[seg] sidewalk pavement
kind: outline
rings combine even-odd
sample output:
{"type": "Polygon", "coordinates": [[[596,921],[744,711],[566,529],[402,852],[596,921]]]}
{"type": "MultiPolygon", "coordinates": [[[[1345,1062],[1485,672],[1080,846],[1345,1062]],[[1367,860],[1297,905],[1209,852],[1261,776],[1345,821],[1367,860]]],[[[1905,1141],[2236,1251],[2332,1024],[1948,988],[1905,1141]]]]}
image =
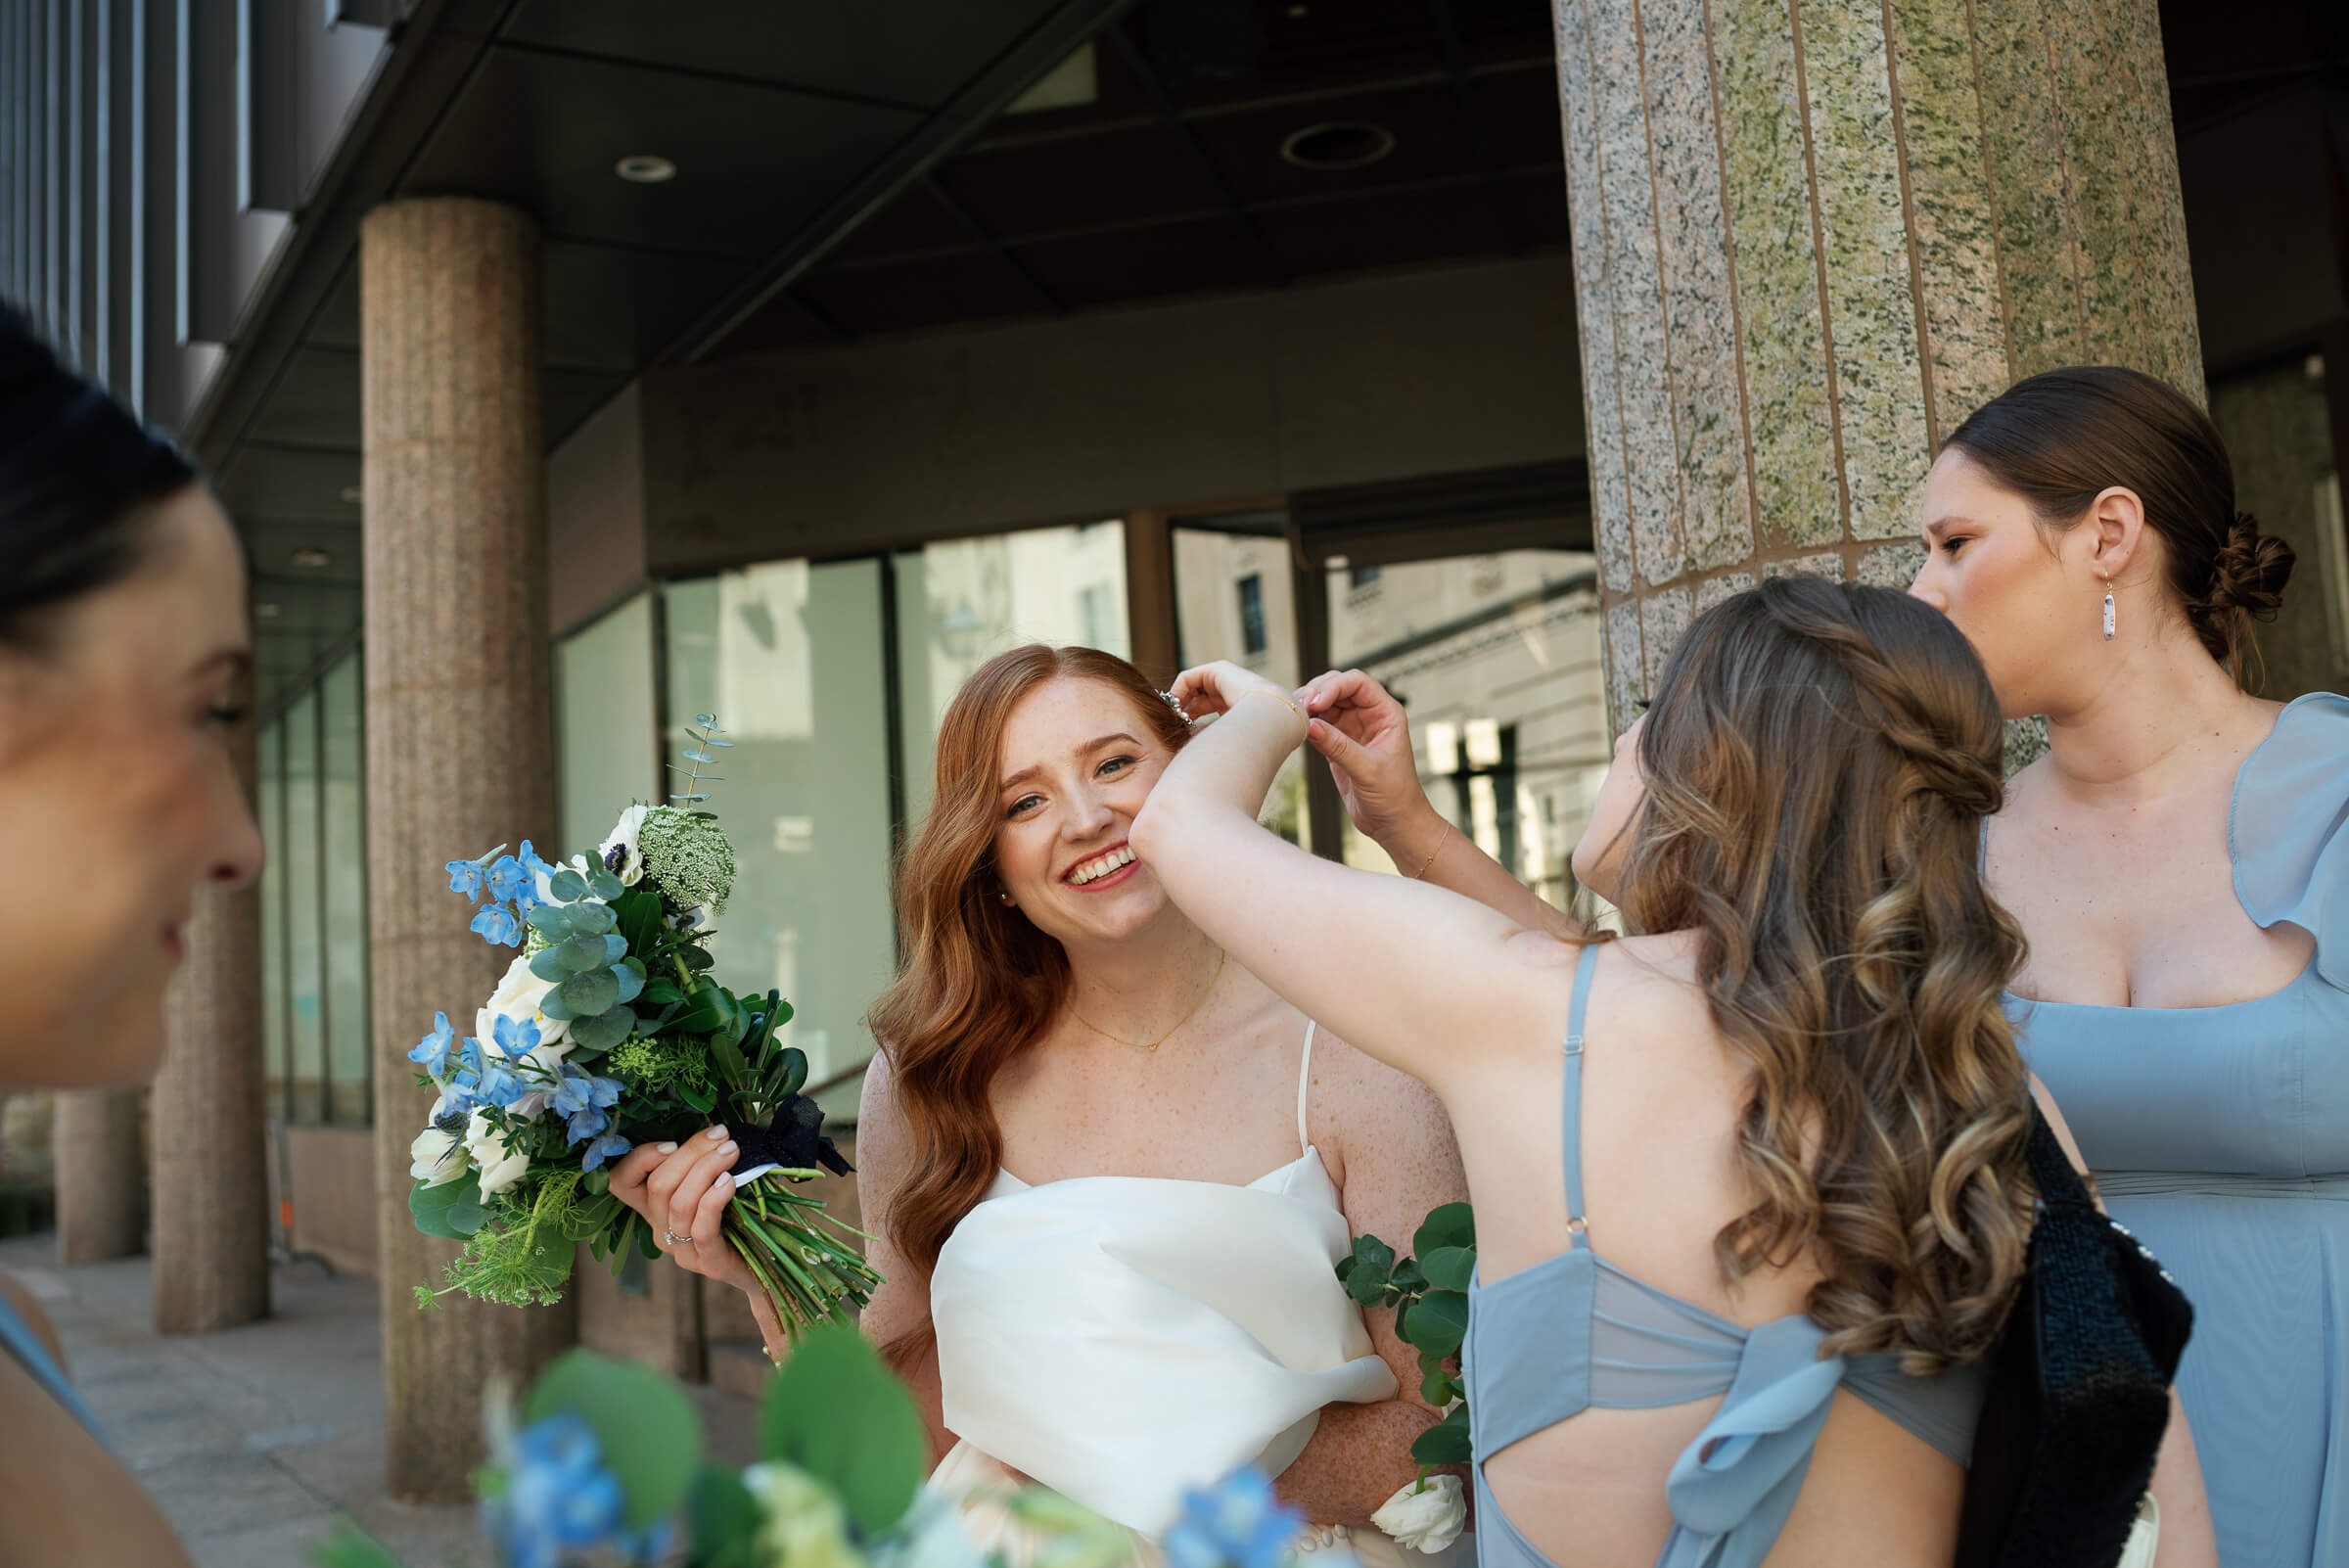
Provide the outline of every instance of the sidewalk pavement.
{"type": "MultiPolygon", "coordinates": [[[[163,1338],[153,1330],[150,1263],[142,1257],[66,1269],[57,1267],[53,1234],[0,1240],[0,1265],[25,1283],[55,1322],[76,1383],[114,1447],[179,1533],[198,1568],[301,1568],[341,1516],[349,1516],[411,1568],[491,1568],[471,1505],[426,1506],[396,1502],[386,1496],[377,1285],[360,1276],[324,1277],[314,1265],[273,1269],[274,1316],[260,1322],[208,1335],[163,1338]]],[[[745,1463],[756,1456],[756,1408],[738,1395],[693,1387],[714,1457],[745,1463]]]]}

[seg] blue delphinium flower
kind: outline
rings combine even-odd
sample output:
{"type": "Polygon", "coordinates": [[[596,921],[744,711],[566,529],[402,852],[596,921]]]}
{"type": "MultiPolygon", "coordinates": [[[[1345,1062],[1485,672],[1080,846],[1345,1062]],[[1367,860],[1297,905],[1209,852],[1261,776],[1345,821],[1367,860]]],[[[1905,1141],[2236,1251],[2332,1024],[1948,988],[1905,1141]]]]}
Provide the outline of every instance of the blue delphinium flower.
{"type": "Polygon", "coordinates": [[[512,1060],[520,1060],[540,1044],[540,1033],[534,1023],[501,1014],[494,1017],[493,1038],[495,1046],[512,1060]]]}
{"type": "Polygon", "coordinates": [[[594,1077],[566,1062],[563,1068],[561,1081],[551,1096],[550,1106],[557,1114],[566,1117],[570,1143],[579,1143],[604,1130],[609,1124],[608,1110],[616,1105],[624,1085],[618,1081],[594,1077]]]}
{"type": "Polygon", "coordinates": [[[516,855],[507,854],[499,857],[484,873],[484,884],[491,898],[501,902],[512,903],[534,891],[532,879],[516,855]]]}
{"type": "Polygon", "coordinates": [[[422,1065],[427,1073],[438,1079],[445,1070],[454,1038],[452,1027],[443,1011],[435,1014],[435,1029],[420,1040],[419,1045],[407,1054],[409,1059],[422,1065]]]}
{"type": "Polygon", "coordinates": [[[478,862],[471,860],[451,860],[444,865],[450,879],[450,891],[467,895],[475,901],[479,902],[484,891],[484,869],[478,862]]]}
{"type": "Polygon", "coordinates": [[[576,1414],[559,1411],[518,1433],[504,1493],[484,1503],[485,1522],[510,1568],[557,1568],[567,1555],[612,1542],[623,1535],[624,1495],[616,1476],[604,1465],[599,1444],[589,1424],[576,1414]]]}
{"type": "Polygon", "coordinates": [[[1247,1465],[1208,1489],[1185,1489],[1180,1518],[1165,1535],[1161,1547],[1171,1568],[1278,1568],[1290,1555],[1303,1527],[1303,1514],[1278,1502],[1271,1482],[1261,1469],[1247,1465]]]}
{"type": "Polygon", "coordinates": [[[582,1171],[591,1172],[599,1168],[605,1161],[627,1153],[634,1146],[629,1140],[616,1132],[604,1132],[587,1145],[581,1163],[582,1171]]]}
{"type": "Polygon", "coordinates": [[[471,929],[491,945],[518,945],[521,940],[522,924],[514,912],[503,904],[490,904],[480,910],[471,923],[471,929]]]}

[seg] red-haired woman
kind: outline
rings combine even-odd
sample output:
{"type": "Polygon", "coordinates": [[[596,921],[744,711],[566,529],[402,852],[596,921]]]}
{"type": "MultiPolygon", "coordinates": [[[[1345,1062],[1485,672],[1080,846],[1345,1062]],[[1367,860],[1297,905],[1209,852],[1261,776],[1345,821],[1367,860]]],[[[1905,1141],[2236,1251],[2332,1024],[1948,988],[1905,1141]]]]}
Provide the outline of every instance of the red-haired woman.
{"type": "MultiPolygon", "coordinates": [[[[1278,1474],[1280,1494],[1318,1525],[1359,1527],[1416,1472],[1407,1448],[1438,1415],[1417,1398],[1417,1363],[1382,1311],[1363,1318],[1332,1272],[1357,1232],[1406,1237],[1430,1208],[1464,1197],[1465,1181],[1445,1115],[1425,1088],[1316,1029],[1177,912],[1125,841],[1155,781],[1189,738],[1188,722],[1126,661],[1091,649],[1028,646],[996,657],[968,679],[941,722],[933,809],[903,855],[897,886],[904,970],[871,1014],[882,1048],[866,1077],[856,1141],[863,1210],[884,1284],[863,1318],[915,1387],[944,1460],[934,1481],[951,1487],[1027,1475],[1151,1538],[1175,1519],[1181,1492],[1252,1460],[1278,1474]]],[[[714,1237],[728,1157],[688,1147],[669,1156],[639,1150],[615,1176],[667,1230],[714,1237]]],[[[684,1267],[747,1287],[724,1248],[688,1245],[674,1253],[684,1267]]],[[[1369,1528],[1352,1534],[1358,1556],[1400,1562],[1395,1543],[1369,1528]]]]}

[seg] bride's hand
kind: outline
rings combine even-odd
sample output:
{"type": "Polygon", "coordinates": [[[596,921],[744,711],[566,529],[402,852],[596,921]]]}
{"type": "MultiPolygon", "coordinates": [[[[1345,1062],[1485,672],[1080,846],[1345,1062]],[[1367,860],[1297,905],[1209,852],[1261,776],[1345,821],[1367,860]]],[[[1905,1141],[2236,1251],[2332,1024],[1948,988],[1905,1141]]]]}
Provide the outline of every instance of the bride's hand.
{"type": "Polygon", "coordinates": [[[1349,816],[1359,831],[1392,853],[1432,811],[1417,774],[1407,721],[1403,706],[1372,677],[1355,669],[1327,672],[1299,689],[1298,697],[1312,720],[1307,739],[1327,760],[1349,816]]]}
{"type": "Polygon", "coordinates": [[[720,1234],[720,1221],[735,1189],[729,1173],[739,1151],[719,1126],[676,1144],[640,1144],[612,1166],[611,1193],[643,1218],[665,1253],[682,1268],[758,1296],[760,1288],[746,1264],[720,1234]],[[689,1238],[673,1242],[665,1238],[672,1235],[689,1238]]]}
{"type": "Polygon", "coordinates": [[[1179,707],[1193,720],[1228,712],[1248,694],[1262,692],[1302,716],[1302,711],[1287,688],[1229,661],[1220,661],[1183,670],[1170,690],[1179,707]]]}

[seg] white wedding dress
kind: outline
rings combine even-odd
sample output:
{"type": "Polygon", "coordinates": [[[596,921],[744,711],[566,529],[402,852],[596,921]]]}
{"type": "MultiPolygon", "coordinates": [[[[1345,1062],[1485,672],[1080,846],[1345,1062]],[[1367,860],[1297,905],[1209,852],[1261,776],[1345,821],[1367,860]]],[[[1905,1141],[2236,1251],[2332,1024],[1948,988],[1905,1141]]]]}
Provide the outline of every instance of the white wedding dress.
{"type": "MultiPolygon", "coordinates": [[[[961,1439],[932,1476],[935,1489],[971,1498],[968,1523],[983,1546],[1004,1546],[1020,1561],[1018,1531],[985,1500],[1023,1474],[1136,1533],[1138,1561],[1156,1563],[1155,1540],[1178,1517],[1183,1489],[1207,1486],[1245,1463],[1277,1475],[1306,1448],[1325,1404],[1390,1401],[1398,1386],[1333,1269],[1352,1245],[1333,1182],[1306,1132],[1305,1112],[1313,1028],[1308,1025],[1299,1086],[1299,1158],[1245,1186],[1169,1178],[1087,1176],[1031,1186],[1005,1172],[948,1238],[933,1274],[932,1297],[945,1425],[961,1439]]],[[[1473,1555],[1470,1537],[1433,1556],[1405,1549],[1377,1530],[1331,1527],[1308,1535],[1308,1549],[1346,1546],[1369,1568],[1435,1568],[1473,1555]]]]}

